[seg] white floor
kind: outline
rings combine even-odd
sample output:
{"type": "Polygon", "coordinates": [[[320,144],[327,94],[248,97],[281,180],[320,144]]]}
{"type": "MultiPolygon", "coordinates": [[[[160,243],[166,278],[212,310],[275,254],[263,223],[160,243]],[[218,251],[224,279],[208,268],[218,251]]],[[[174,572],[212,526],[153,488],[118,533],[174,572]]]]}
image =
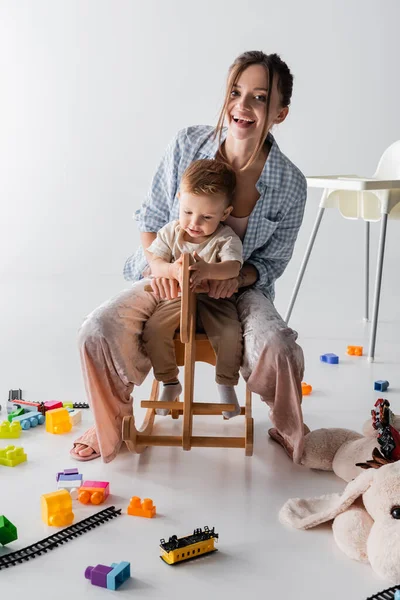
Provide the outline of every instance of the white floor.
{"type": "MultiPolygon", "coordinates": [[[[348,560],[335,545],[329,525],[306,532],[287,529],[280,524],[276,515],[287,498],[312,496],[341,491],[345,484],[331,473],[311,472],[292,464],[281,449],[267,438],[268,412],[258,397],[254,397],[255,447],[254,457],[246,459],[240,450],[195,449],[188,453],[177,449],[151,448],[139,457],[123,451],[112,464],[104,465],[98,460],[80,465],[84,478],[109,480],[112,494],[108,502],[124,509],[121,517],[45,555],[0,573],[1,598],[25,598],[33,592],[43,598],[106,598],[112,592],[91,586],[84,578],[85,566],[130,560],[133,579],[117,593],[143,599],[229,598],[242,600],[245,595],[255,599],[276,598],[360,600],[390,585],[376,577],[369,566],[348,560]],[[219,534],[219,553],[172,569],[159,559],[158,541],[176,533],[180,537],[203,525],[214,526],[219,534]],[[157,518],[150,520],[125,515],[130,496],[152,497],[157,507],[157,518]]],[[[400,384],[398,364],[400,359],[398,294],[387,293],[383,302],[375,364],[345,355],[347,344],[366,344],[369,326],[361,322],[362,301],[359,296],[337,285],[321,285],[310,279],[293,315],[292,325],[298,329],[308,365],[305,380],[315,387],[312,396],[304,399],[305,422],[312,428],[342,426],[359,430],[368,416],[377,394],[373,390],[374,379],[389,379],[391,386],[386,396],[398,413],[400,384]],[[321,365],[319,354],[333,351],[341,356],[340,366],[321,365]]],[[[85,400],[75,345],[76,331],[86,313],[122,287],[120,278],[105,277],[99,281],[66,279],[7,281],[0,287],[1,298],[0,323],[1,336],[0,361],[1,417],[5,418],[4,402],[9,388],[23,388],[26,399],[76,401],[85,400]]],[[[20,441],[29,456],[27,463],[12,469],[0,467],[0,511],[19,529],[19,539],[7,548],[12,552],[54,533],[40,521],[40,495],[56,490],[55,472],[78,465],[68,455],[72,440],[91,423],[91,412],[86,410],[83,423],[66,436],[52,436],[39,427],[22,434],[20,441]]],[[[201,364],[197,366],[196,399],[209,401],[215,393],[212,368],[201,364]]],[[[227,424],[211,416],[208,421],[199,419],[198,431],[238,431],[242,424],[239,418],[227,424]]],[[[157,427],[171,431],[179,429],[179,423],[159,417],[157,427]]],[[[99,510],[75,505],[76,520],[99,510]]],[[[136,390],[135,401],[148,397],[150,381],[136,390]]]]}

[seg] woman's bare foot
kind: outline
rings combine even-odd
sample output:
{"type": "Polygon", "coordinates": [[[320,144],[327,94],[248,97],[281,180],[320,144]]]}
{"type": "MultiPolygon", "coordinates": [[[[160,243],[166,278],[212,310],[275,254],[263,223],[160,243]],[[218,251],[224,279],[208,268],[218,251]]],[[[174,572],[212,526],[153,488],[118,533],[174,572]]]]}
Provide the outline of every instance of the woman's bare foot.
{"type": "Polygon", "coordinates": [[[95,427],[93,426],[88,430],[79,438],[75,442],[73,447],[70,452],[70,455],[76,460],[81,461],[85,461],[92,460],[96,458],[100,457],[100,452],[95,427]]]}
{"type": "Polygon", "coordinates": [[[94,449],[89,446],[82,444],[76,444],[73,449],[76,454],[83,457],[91,456],[95,451],[94,449]]]}

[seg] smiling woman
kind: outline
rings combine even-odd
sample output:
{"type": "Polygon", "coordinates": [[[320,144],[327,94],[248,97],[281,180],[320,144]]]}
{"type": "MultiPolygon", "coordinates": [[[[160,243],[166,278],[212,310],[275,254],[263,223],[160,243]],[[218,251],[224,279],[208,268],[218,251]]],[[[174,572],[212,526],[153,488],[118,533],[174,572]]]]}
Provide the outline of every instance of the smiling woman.
{"type": "MultiPolygon", "coordinates": [[[[283,446],[288,455],[297,463],[302,459],[304,432],[308,430],[303,424],[301,406],[301,383],[304,366],[303,352],[296,342],[297,333],[288,327],[274,307],[274,282],[284,271],[291,257],[303,216],[307,186],[303,174],[280,150],[271,132],[272,127],[282,123],[288,114],[294,80],[288,67],[278,55],[252,51],[239,55],[229,70],[225,100],[216,126],[193,126],[179,131],[169,145],[154,176],[148,196],[135,215],[141,234],[142,246],[125,262],[125,278],[134,282],[132,287],[103,305],[88,316],[81,329],[80,338],[82,365],[88,397],[94,414],[95,426],[76,442],[71,453],[77,460],[89,460],[100,455],[106,463],[115,457],[122,442],[121,424],[123,417],[132,414],[132,389],[143,382],[152,366],[143,349],[143,329],[157,307],[156,297],[175,302],[178,295],[177,277],[154,277],[149,281],[148,249],[161,229],[173,221],[186,220],[192,242],[207,229],[213,206],[205,206],[199,215],[191,204],[180,216],[180,194],[186,205],[188,200],[181,182],[183,173],[195,160],[208,159],[226,163],[234,171],[236,182],[231,214],[223,221],[242,239],[244,263],[238,276],[221,279],[210,279],[205,282],[210,298],[232,300],[243,330],[243,353],[241,372],[250,390],[259,395],[268,404],[274,428],[270,430],[271,437],[283,446]],[[156,294],[147,293],[144,287],[150,282],[156,294]]],[[[168,274],[180,270],[170,268],[168,274]]]]}

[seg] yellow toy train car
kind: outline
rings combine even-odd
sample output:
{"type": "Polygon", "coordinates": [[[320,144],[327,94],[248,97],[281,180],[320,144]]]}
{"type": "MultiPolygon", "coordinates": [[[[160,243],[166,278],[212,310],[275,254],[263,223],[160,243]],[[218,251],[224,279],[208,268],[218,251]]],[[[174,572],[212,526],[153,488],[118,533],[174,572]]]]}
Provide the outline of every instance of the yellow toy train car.
{"type": "Polygon", "coordinates": [[[170,565],[189,560],[190,560],[218,550],[214,546],[215,541],[219,538],[219,534],[214,531],[215,528],[209,529],[206,525],[203,530],[200,528],[194,530],[193,534],[180,538],[175,535],[171,536],[167,543],[164,538],[160,540],[160,544],[161,554],[160,558],[170,565]]]}

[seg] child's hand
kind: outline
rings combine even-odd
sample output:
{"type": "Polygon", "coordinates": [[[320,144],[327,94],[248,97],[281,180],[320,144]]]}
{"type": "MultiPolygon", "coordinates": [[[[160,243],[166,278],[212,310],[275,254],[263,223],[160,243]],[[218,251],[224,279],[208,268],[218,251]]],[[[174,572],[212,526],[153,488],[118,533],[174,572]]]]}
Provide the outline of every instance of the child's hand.
{"type": "Polygon", "coordinates": [[[168,272],[169,272],[170,279],[176,279],[179,283],[182,288],[182,276],[183,260],[183,256],[181,253],[181,255],[178,260],[177,260],[169,266],[168,272]]]}
{"type": "Polygon", "coordinates": [[[196,262],[194,265],[189,266],[189,270],[194,272],[190,279],[190,285],[191,289],[192,289],[199,285],[203,279],[209,279],[209,264],[200,257],[197,252],[193,252],[193,256],[196,262]]]}

